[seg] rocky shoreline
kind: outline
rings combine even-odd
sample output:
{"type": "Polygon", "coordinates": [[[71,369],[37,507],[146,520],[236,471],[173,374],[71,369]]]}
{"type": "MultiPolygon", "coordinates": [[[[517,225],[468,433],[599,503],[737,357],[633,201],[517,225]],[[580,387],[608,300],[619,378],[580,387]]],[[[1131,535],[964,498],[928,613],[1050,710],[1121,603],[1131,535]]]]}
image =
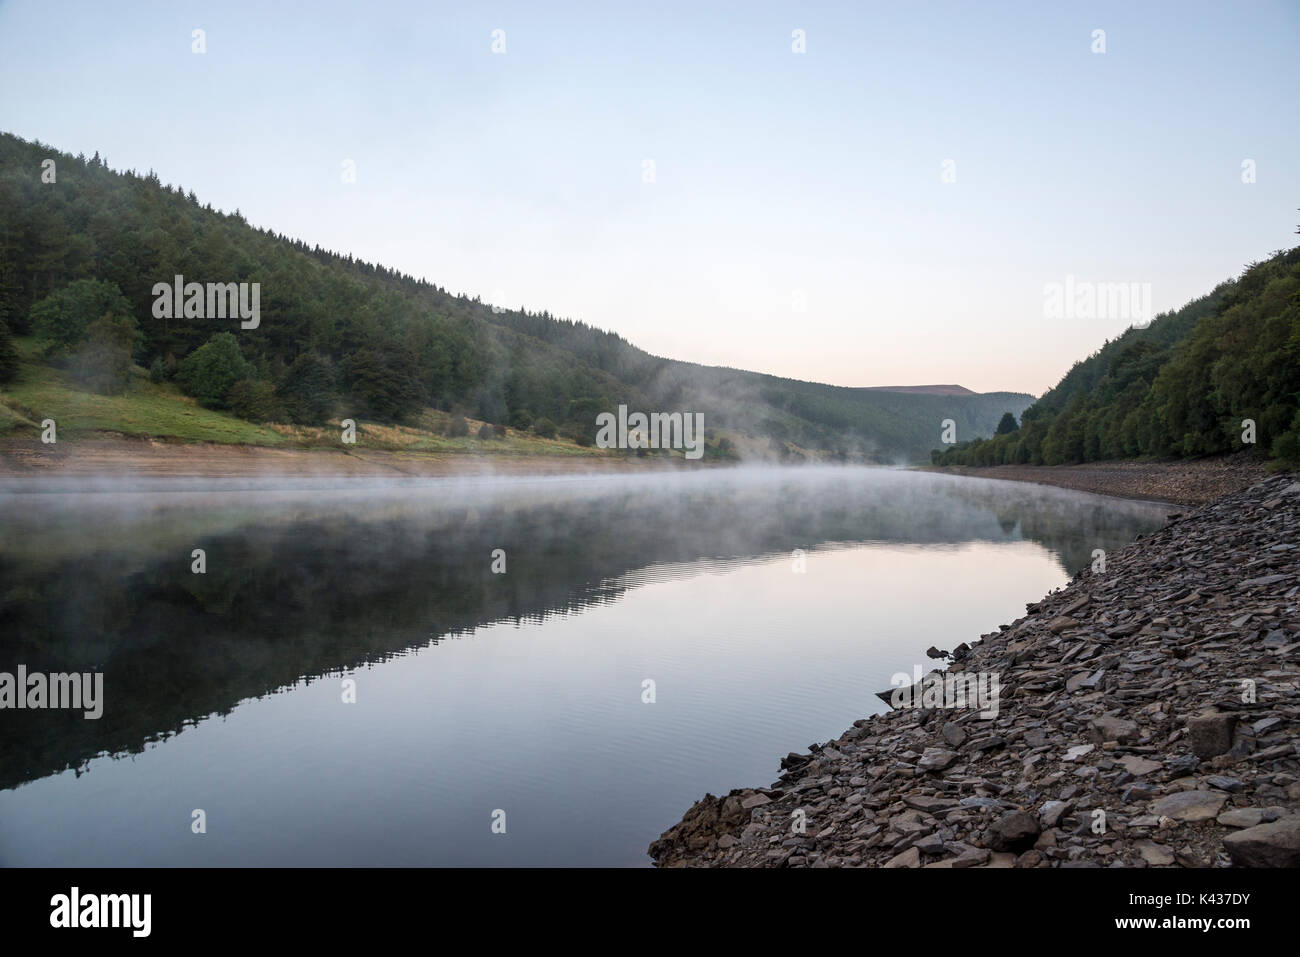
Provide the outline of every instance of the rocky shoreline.
{"type": "Polygon", "coordinates": [[[1104,570],[1090,568],[1028,609],[1026,616],[952,652],[947,681],[992,675],[998,679],[996,717],[974,707],[933,707],[931,698],[856,722],[843,736],[781,760],[781,777],[769,787],[738,789],[721,798],[708,794],[649,847],[657,866],[748,867],[1147,867],[1300,866],[1300,480],[1284,474],[1227,495],[1106,556],[1104,570]]]}

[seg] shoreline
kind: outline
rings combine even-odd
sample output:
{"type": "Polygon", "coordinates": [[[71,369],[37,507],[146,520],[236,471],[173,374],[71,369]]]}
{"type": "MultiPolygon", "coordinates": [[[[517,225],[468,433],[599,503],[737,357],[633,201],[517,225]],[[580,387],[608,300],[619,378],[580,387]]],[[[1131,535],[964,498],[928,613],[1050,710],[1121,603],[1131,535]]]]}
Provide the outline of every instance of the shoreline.
{"type": "Polygon", "coordinates": [[[709,793],[649,846],[649,855],[659,867],[1158,867],[1300,866],[1300,480],[1283,474],[1230,493],[1107,556],[1104,571],[1086,570],[1027,609],[1026,616],[953,650],[944,678],[998,676],[995,716],[973,706],[947,708],[932,700],[857,720],[842,736],[780,760],[781,774],[769,787],[739,788],[720,798],[709,793]]]}
{"type": "Polygon", "coordinates": [[[917,470],[997,480],[1015,481],[1054,486],[1124,498],[1186,506],[1203,505],[1255,484],[1270,476],[1266,466],[1246,456],[1234,456],[1186,461],[1115,461],[1056,466],[1010,465],[981,467],[961,466],[922,466],[917,470]]]}
{"type": "Polygon", "coordinates": [[[297,448],[169,441],[132,437],[106,436],[65,441],[50,447],[32,439],[0,440],[0,480],[56,478],[128,477],[138,479],[248,479],[284,475],[300,478],[423,478],[510,475],[614,474],[705,467],[712,468],[731,463],[691,462],[676,456],[635,456],[591,453],[550,455],[515,452],[428,452],[365,448],[297,448]]]}

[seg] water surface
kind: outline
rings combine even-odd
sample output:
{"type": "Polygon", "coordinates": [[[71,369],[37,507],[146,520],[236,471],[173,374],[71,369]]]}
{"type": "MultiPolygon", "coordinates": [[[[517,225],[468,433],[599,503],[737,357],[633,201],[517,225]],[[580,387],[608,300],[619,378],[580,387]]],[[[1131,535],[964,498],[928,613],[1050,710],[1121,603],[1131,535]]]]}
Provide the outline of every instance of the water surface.
{"type": "Polygon", "coordinates": [[[0,711],[0,863],[32,865],[642,865],[650,842],[703,794],[774,782],[780,755],[830,738],[884,705],[872,694],[920,664],[929,645],[949,648],[997,628],[1091,561],[1094,549],[1114,549],[1163,524],[1166,507],[1029,485],[882,469],[804,467],[617,476],[325,483],[318,480],[111,484],[85,494],[47,483],[0,488],[0,671],[103,671],[106,705],[100,721],[58,711],[0,711]],[[191,833],[193,810],[206,812],[206,834],[191,833]],[[192,573],[194,548],[206,552],[206,573],[192,573]],[[505,811],[505,834],[492,833],[495,811],[505,811]],[[355,703],[344,702],[344,680],[355,681],[355,703]]]}

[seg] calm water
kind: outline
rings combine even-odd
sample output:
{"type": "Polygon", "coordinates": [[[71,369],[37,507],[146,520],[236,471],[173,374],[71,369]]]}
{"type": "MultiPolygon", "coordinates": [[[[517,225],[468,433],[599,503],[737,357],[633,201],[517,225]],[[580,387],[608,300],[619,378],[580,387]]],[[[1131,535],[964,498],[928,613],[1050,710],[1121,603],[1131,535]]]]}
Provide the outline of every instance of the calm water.
{"type": "Polygon", "coordinates": [[[428,481],[378,488],[317,482],[227,483],[81,494],[0,488],[0,671],[103,671],[106,707],[100,721],[61,711],[0,711],[0,864],[49,865],[205,864],[210,865],[644,865],[647,845],[705,793],[774,782],[780,755],[832,737],[884,705],[872,694],[926,660],[928,645],[950,648],[992,630],[1090,562],[1093,548],[1113,549],[1163,524],[1166,508],[1038,487],[887,470],[806,468],[589,478],[428,481]],[[193,548],[206,550],[206,574],[191,572],[193,548]],[[191,833],[193,810],[206,812],[207,833],[191,833]],[[492,573],[494,549],[505,550],[506,573],[492,573]],[[495,810],[505,810],[506,834],[492,833],[495,810]],[[355,703],[343,702],[343,680],[355,680],[355,703]],[[645,680],[654,681],[654,703],[642,701],[645,680]]]}

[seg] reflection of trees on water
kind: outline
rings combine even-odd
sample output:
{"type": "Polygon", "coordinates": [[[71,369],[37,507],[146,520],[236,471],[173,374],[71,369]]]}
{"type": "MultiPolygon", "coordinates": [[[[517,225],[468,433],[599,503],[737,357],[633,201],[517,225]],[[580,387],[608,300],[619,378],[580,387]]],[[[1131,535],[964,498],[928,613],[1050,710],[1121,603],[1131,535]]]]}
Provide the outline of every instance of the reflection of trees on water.
{"type": "Polygon", "coordinates": [[[528,494],[449,505],[414,493],[328,504],[286,522],[282,510],[233,522],[225,511],[203,535],[207,504],[186,512],[141,513],[125,525],[130,534],[94,535],[95,515],[50,515],[50,521],[74,521],[90,545],[40,560],[38,539],[24,540],[22,560],[0,545],[0,671],[104,671],[106,704],[102,719],[88,722],[77,712],[8,711],[0,747],[0,788],[83,765],[98,753],[134,753],[206,716],[227,713],[242,700],[389,658],[489,623],[543,618],[614,600],[630,586],[623,577],[649,566],[721,559],[739,561],[832,543],[861,542],[947,544],[1033,540],[1052,551],[1071,573],[1087,564],[1093,548],[1114,548],[1160,523],[1161,509],[1020,487],[1012,494],[973,483],[934,482],[924,477],[895,476],[877,484],[845,480],[711,483],[682,494],[648,483],[534,490],[528,494]],[[207,574],[191,574],[189,551],[194,544],[207,550],[207,574]],[[491,553],[506,551],[508,574],[491,574],[491,553]]]}

